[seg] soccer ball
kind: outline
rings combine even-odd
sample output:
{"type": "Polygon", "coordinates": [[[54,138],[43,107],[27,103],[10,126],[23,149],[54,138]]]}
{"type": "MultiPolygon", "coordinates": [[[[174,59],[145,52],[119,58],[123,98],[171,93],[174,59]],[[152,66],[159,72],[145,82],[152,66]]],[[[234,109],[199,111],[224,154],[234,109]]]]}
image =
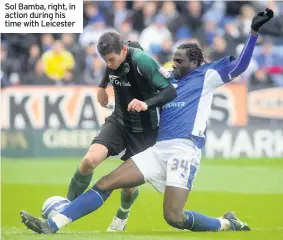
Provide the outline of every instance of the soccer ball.
{"type": "Polygon", "coordinates": [[[71,202],[66,198],[58,196],[54,196],[49,198],[43,203],[43,205],[41,210],[42,214],[42,217],[45,219],[51,218],[58,214],[61,211],[71,202]]]}

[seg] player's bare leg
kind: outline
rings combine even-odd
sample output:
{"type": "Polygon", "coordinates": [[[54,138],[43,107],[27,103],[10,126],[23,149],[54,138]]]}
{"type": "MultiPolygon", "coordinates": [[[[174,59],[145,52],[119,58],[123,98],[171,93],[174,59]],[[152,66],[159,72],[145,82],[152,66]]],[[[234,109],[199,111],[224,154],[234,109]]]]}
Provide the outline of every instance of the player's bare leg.
{"type": "Polygon", "coordinates": [[[105,160],[108,154],[108,150],[104,145],[95,143],[91,145],[88,151],[81,162],[80,166],[79,166],[71,180],[68,191],[67,196],[67,198],[71,201],[72,201],[80,195],[86,190],[90,183],[91,182],[94,169],[103,161],[105,160]]]}
{"type": "MultiPolygon", "coordinates": [[[[138,195],[138,189],[134,186],[138,186],[144,183],[144,177],[133,161],[130,159],[122,164],[115,170],[111,173],[101,178],[95,185],[98,189],[105,191],[111,191],[115,189],[122,188],[121,202],[124,206],[124,210],[127,215],[131,206],[138,195]],[[128,195],[123,197],[123,190],[128,195]],[[125,198],[129,198],[129,201],[125,201],[125,198]]],[[[116,232],[123,231],[126,227],[128,216],[128,214],[126,218],[119,218],[116,214],[107,230],[109,232],[116,232]]]]}
{"type": "Polygon", "coordinates": [[[223,217],[217,218],[209,217],[194,211],[184,211],[184,207],[187,200],[189,194],[189,190],[181,188],[169,186],[166,186],[163,205],[164,217],[167,223],[171,226],[175,228],[181,229],[185,229],[198,232],[205,231],[220,231],[224,230],[241,231],[246,231],[250,230],[247,224],[242,222],[232,213],[226,213],[223,217]]]}
{"type": "Polygon", "coordinates": [[[108,152],[108,150],[104,145],[96,143],[91,145],[88,152],[83,159],[79,167],[80,172],[85,175],[93,173],[93,171],[102,161],[106,159],[108,152]]]}
{"type": "Polygon", "coordinates": [[[137,167],[133,160],[129,159],[123,163],[117,168],[109,174],[102,177],[94,186],[104,191],[112,191],[116,189],[123,188],[134,188],[145,183],[143,174],[140,171],[137,167]]]}
{"type": "MultiPolygon", "coordinates": [[[[108,153],[108,149],[103,145],[95,143],[91,145],[88,152],[83,159],[80,165],[76,171],[70,183],[67,198],[71,201],[75,199],[85,191],[89,185],[92,179],[94,169],[103,161],[107,158],[108,153]]],[[[132,188],[128,189],[123,189],[121,192],[121,204],[109,227],[108,227],[107,231],[112,232],[122,231],[125,229],[127,222],[130,209],[135,200],[138,196],[139,192],[137,188],[132,188]]]]}
{"type": "Polygon", "coordinates": [[[184,229],[185,223],[184,207],[188,197],[189,193],[189,191],[185,189],[175,187],[167,186],[166,185],[163,204],[163,212],[165,221],[171,226],[180,229],[184,229]]]}

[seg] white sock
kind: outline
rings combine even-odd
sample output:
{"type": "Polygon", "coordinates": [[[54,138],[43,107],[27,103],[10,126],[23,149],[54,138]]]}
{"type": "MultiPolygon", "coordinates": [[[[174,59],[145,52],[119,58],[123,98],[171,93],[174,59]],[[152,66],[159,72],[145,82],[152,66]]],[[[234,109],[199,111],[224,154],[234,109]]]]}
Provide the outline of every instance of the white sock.
{"type": "Polygon", "coordinates": [[[59,213],[60,214],[58,214],[50,219],[55,223],[58,228],[59,229],[67,225],[71,222],[72,222],[72,220],[68,218],[68,217],[64,215],[59,213]]]}
{"type": "Polygon", "coordinates": [[[221,226],[220,230],[223,231],[232,229],[231,228],[230,221],[221,217],[219,218],[218,218],[220,222],[221,226]]]}

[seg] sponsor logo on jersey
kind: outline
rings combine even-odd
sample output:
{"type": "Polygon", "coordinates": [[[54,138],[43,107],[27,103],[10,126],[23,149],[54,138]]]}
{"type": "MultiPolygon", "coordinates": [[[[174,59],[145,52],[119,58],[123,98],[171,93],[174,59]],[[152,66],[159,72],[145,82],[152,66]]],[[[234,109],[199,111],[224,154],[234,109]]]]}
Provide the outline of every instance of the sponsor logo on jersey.
{"type": "Polygon", "coordinates": [[[163,109],[168,108],[173,108],[184,107],[186,103],[184,102],[170,102],[166,104],[162,107],[163,109]]]}
{"type": "Polygon", "coordinates": [[[109,75],[109,77],[111,84],[114,84],[121,87],[131,87],[131,84],[128,82],[123,82],[119,81],[119,77],[115,75],[109,75]]]}
{"type": "Polygon", "coordinates": [[[109,80],[110,78],[111,83],[117,79],[119,79],[119,77],[115,75],[109,75],[109,80]]]}

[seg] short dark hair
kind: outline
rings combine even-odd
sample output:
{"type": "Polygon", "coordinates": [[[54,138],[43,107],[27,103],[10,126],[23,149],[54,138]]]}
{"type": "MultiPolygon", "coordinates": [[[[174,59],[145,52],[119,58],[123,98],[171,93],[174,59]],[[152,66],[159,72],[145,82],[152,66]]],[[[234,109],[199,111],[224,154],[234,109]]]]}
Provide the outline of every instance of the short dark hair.
{"type": "Polygon", "coordinates": [[[138,42],[134,41],[128,41],[127,40],[126,45],[133,48],[137,48],[142,50],[143,51],[144,50],[138,42]]]}
{"type": "Polygon", "coordinates": [[[121,51],[124,45],[124,40],[120,34],[115,32],[107,32],[103,34],[99,39],[97,47],[100,54],[100,55],[104,56],[110,53],[114,53],[119,54],[121,51]]]}
{"type": "Polygon", "coordinates": [[[190,61],[194,61],[196,60],[198,61],[198,65],[199,67],[202,63],[206,63],[206,61],[204,59],[203,51],[201,49],[196,43],[185,43],[178,46],[177,49],[185,49],[186,51],[186,53],[190,61]]]}

